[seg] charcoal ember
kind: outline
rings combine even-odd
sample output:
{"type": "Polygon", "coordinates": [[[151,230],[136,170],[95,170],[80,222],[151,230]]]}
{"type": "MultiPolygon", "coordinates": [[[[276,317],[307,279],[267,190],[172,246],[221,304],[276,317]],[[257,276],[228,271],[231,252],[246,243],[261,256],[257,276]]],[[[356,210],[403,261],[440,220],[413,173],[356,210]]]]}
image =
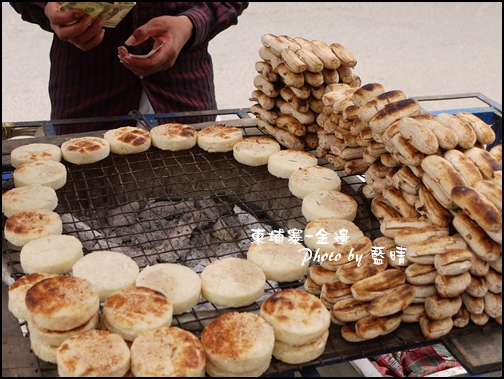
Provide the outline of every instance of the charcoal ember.
{"type": "Polygon", "coordinates": [[[241,225],[236,219],[229,217],[226,218],[222,218],[217,220],[212,226],[212,230],[211,235],[216,238],[220,239],[221,241],[232,242],[236,237],[238,233],[237,227],[241,225]]]}
{"type": "Polygon", "coordinates": [[[194,201],[191,199],[187,199],[182,201],[166,201],[150,200],[143,210],[138,214],[139,219],[150,220],[150,219],[163,218],[167,219],[172,218],[176,216],[180,216],[184,214],[192,211],[195,207],[194,201]]]}
{"type": "Polygon", "coordinates": [[[116,227],[128,225],[132,225],[136,222],[137,216],[140,206],[139,202],[131,202],[133,203],[128,203],[121,206],[113,209],[108,212],[108,218],[107,216],[108,225],[112,227],[116,227]]]}

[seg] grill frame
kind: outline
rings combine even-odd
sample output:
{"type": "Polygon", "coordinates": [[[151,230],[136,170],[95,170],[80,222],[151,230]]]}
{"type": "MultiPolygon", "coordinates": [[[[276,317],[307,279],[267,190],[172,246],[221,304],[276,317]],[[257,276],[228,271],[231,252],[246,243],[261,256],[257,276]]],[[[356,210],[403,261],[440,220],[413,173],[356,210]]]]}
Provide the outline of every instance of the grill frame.
{"type": "MultiPolygon", "coordinates": [[[[342,339],[339,326],[331,324],[329,337],[325,351],[318,359],[301,365],[292,365],[281,362],[273,358],[271,366],[263,375],[273,375],[352,360],[442,342],[442,340],[426,340],[422,335],[418,324],[403,324],[394,333],[368,341],[359,343],[349,343],[342,339]]],[[[359,202],[359,211],[356,223],[367,236],[373,239],[381,235],[379,231],[379,223],[369,211],[369,201],[360,193],[364,180],[362,176],[345,176],[344,172],[338,171],[343,181],[342,191],[353,196],[359,202]]],[[[62,194],[67,197],[63,202],[68,204],[72,201],[81,203],[79,198],[70,200],[71,194],[87,189],[98,192],[97,179],[94,175],[90,189],[85,174],[78,178],[78,172],[90,171],[93,165],[98,166],[106,164],[110,167],[117,167],[119,161],[131,159],[112,155],[107,160],[85,167],[71,169],[71,164],[67,164],[70,173],[67,185],[62,190],[58,190],[58,198],[62,194]],[[83,182],[84,188],[65,191],[69,183],[73,186],[78,182],[83,182]]],[[[179,316],[174,316],[175,324],[191,331],[199,337],[203,326],[220,314],[234,310],[258,313],[260,304],[255,303],[250,306],[236,309],[224,309],[217,307],[212,311],[198,313],[193,311],[179,316]]],[[[39,142],[60,144],[67,139],[84,135],[49,136],[21,141],[2,141],[2,174],[11,169],[8,155],[12,149],[23,144],[39,142]]],[[[277,200],[283,197],[278,195],[282,193],[294,207],[290,212],[295,214],[286,218],[296,224],[303,223],[300,211],[301,201],[285,192],[288,180],[269,178],[270,184],[284,182],[274,192],[277,200]]],[[[467,334],[502,332],[501,327],[492,319],[489,323],[482,327],[471,324],[465,328],[459,329],[454,328],[444,339],[467,334]]],[[[239,109],[238,120],[229,120],[221,123],[240,127],[244,132],[244,137],[252,135],[264,135],[262,131],[256,128],[255,121],[239,109]]],[[[2,234],[2,255],[7,258],[8,265],[15,271],[14,277],[18,278],[23,275],[20,269],[18,254],[8,247],[2,234]]],[[[164,159],[169,160],[179,155],[196,157],[201,154],[200,158],[205,159],[206,153],[197,148],[189,153],[175,153],[156,151],[152,149],[144,155],[160,155],[164,159]]],[[[490,109],[480,113],[486,117],[497,118],[496,127],[501,132],[501,109],[492,105],[490,109]]],[[[215,160],[225,165],[229,165],[232,160],[232,153],[216,154],[212,153],[212,160],[206,159],[210,167],[215,160]]],[[[38,360],[39,364],[36,369],[42,376],[52,376],[56,369],[54,365],[38,360]]],[[[264,169],[244,168],[239,169],[240,176],[254,178],[254,174],[268,176],[264,169]]],[[[272,293],[284,288],[299,287],[301,283],[286,283],[266,290],[272,293]]],[[[102,136],[103,132],[86,133],[86,135],[102,136]]],[[[103,180],[113,186],[110,178],[104,175],[103,180]]],[[[324,166],[329,164],[324,160],[319,158],[319,164],[324,166]]],[[[206,123],[195,125],[199,128],[210,125],[206,123]]],[[[449,110],[450,114],[465,110],[449,110]]],[[[225,111],[210,111],[220,115],[225,111]]],[[[90,197],[99,199],[101,195],[97,194],[90,197]]],[[[154,122],[155,117],[151,117],[148,122],[154,122]]],[[[231,169],[237,169],[238,162],[231,169]]],[[[5,215],[1,223],[5,225],[5,215]]],[[[46,122],[46,128],[52,122],[46,122]]],[[[151,158],[143,160],[152,162],[151,158]]],[[[158,117],[166,118],[166,114],[158,117]]],[[[172,195],[180,197],[180,193],[172,195]]],[[[155,173],[155,166],[151,168],[155,173]]],[[[140,155],[134,158],[140,159],[140,155]]],[[[433,100],[428,98],[423,100],[433,100]]]]}

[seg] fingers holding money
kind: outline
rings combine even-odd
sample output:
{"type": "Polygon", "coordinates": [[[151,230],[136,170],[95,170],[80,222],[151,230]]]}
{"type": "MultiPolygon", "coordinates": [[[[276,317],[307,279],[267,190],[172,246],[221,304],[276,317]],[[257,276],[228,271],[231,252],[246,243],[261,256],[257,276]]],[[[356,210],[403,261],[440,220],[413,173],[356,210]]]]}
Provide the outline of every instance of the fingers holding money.
{"type": "Polygon", "coordinates": [[[100,44],[104,35],[103,27],[106,20],[102,17],[96,17],[93,22],[93,16],[84,13],[83,9],[74,9],[66,10],[60,9],[59,3],[48,3],[45,8],[44,11],[50,22],[50,26],[61,40],[71,43],[80,49],[84,51],[90,50],[100,44]]]}

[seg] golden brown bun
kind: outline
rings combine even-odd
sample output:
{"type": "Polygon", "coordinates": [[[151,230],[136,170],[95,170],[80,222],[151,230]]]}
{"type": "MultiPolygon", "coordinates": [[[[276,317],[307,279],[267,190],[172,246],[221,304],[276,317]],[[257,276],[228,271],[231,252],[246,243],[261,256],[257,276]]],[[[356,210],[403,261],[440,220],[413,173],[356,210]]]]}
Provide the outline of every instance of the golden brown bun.
{"type": "Polygon", "coordinates": [[[434,255],[434,265],[437,271],[440,275],[447,276],[459,275],[469,270],[472,265],[472,260],[473,254],[469,251],[465,249],[446,249],[445,252],[434,255]]]}
{"type": "Polygon", "coordinates": [[[374,275],[385,270],[388,266],[388,259],[383,259],[375,261],[371,254],[368,254],[359,261],[355,260],[343,265],[337,270],[336,275],[338,279],[344,283],[351,284],[363,279],[374,275]]]}
{"type": "MultiPolygon", "coordinates": [[[[490,263],[483,260],[477,255],[468,247],[468,250],[470,250],[472,254],[472,260],[471,258],[472,265],[469,271],[471,275],[478,276],[483,276],[487,274],[489,270],[490,266],[490,263]]],[[[492,264],[493,264],[499,260],[498,258],[497,260],[491,263],[492,264]]]]}
{"type": "Polygon", "coordinates": [[[397,231],[395,234],[394,240],[397,246],[408,246],[412,243],[426,240],[430,239],[434,237],[445,236],[449,235],[448,228],[434,225],[427,226],[418,228],[410,228],[397,231]]]}
{"type": "Polygon", "coordinates": [[[482,326],[488,323],[490,317],[489,316],[486,312],[483,312],[479,314],[470,313],[469,311],[471,321],[475,324],[479,326],[482,326]]]}
{"type": "Polygon", "coordinates": [[[466,292],[470,295],[474,297],[483,297],[488,291],[488,285],[486,279],[483,277],[471,275],[471,280],[469,285],[466,289],[466,292]]]}
{"type": "Polygon", "coordinates": [[[123,155],[128,154],[135,154],[146,151],[151,147],[152,141],[150,133],[145,129],[138,127],[127,126],[109,130],[104,134],[104,139],[108,141],[110,146],[110,152],[123,155]]]}
{"type": "Polygon", "coordinates": [[[382,317],[375,316],[371,315],[361,319],[355,323],[355,327],[356,333],[360,338],[370,339],[385,335],[392,332],[398,328],[401,322],[403,313],[404,312],[400,311],[394,314],[382,317]]]}
{"type": "Polygon", "coordinates": [[[307,292],[316,296],[319,296],[321,292],[322,286],[316,283],[311,277],[312,276],[308,276],[305,280],[303,287],[307,292]]]}
{"type": "Polygon", "coordinates": [[[473,128],[466,123],[460,118],[452,114],[444,113],[440,113],[436,116],[436,120],[445,126],[451,129],[457,135],[458,141],[458,145],[463,149],[468,149],[474,146],[477,140],[477,138],[473,128]]]}
{"type": "Polygon", "coordinates": [[[339,320],[346,322],[355,322],[370,315],[366,308],[371,303],[358,301],[353,298],[348,299],[342,300],[334,304],[332,311],[333,315],[339,320]]]}
{"type": "Polygon", "coordinates": [[[453,202],[475,221],[485,230],[494,231],[498,231],[501,226],[502,226],[501,215],[499,211],[495,205],[478,191],[471,187],[467,186],[456,186],[452,188],[451,195],[453,202]]]}
{"type": "Polygon", "coordinates": [[[343,338],[344,339],[349,342],[360,342],[368,340],[357,335],[355,327],[355,323],[349,323],[344,325],[341,328],[341,334],[343,338]]]}
{"type": "Polygon", "coordinates": [[[407,228],[416,228],[428,226],[433,225],[429,220],[412,217],[394,217],[389,219],[383,220],[380,224],[380,230],[383,235],[390,238],[395,238],[395,233],[400,230],[407,228]]]}
{"type": "Polygon", "coordinates": [[[461,274],[453,276],[448,276],[438,275],[435,280],[436,289],[441,297],[448,298],[452,298],[457,296],[463,293],[469,285],[471,281],[471,274],[467,271],[461,274]]]}
{"type": "Polygon", "coordinates": [[[342,265],[348,264],[352,263],[357,255],[361,256],[368,255],[371,250],[372,244],[371,240],[365,236],[361,236],[354,239],[343,244],[335,243],[332,251],[334,254],[334,259],[332,260],[327,259],[321,262],[321,266],[329,270],[337,271],[342,265]]]}
{"type": "Polygon", "coordinates": [[[498,272],[492,268],[490,268],[488,272],[484,277],[486,281],[488,286],[488,290],[493,293],[502,293],[502,274],[498,272]]]}
{"type": "Polygon", "coordinates": [[[454,249],[456,248],[465,249],[467,246],[466,242],[459,236],[442,236],[438,237],[434,237],[429,240],[421,241],[412,243],[407,247],[406,256],[415,263],[414,259],[428,256],[432,257],[432,265],[433,263],[434,255],[441,253],[449,249],[454,249]]]}
{"type": "Polygon", "coordinates": [[[433,284],[435,281],[435,279],[438,274],[434,265],[426,264],[428,265],[413,263],[405,269],[405,273],[407,282],[414,285],[422,285],[433,284]]]}
{"type": "Polygon", "coordinates": [[[352,294],[356,300],[367,302],[372,301],[381,296],[388,290],[405,283],[406,277],[403,271],[399,269],[388,269],[373,276],[361,280],[353,284],[351,288],[352,294]]]}
{"type": "Polygon", "coordinates": [[[418,199],[415,204],[415,208],[421,215],[425,217],[435,225],[445,227],[449,225],[453,217],[449,211],[439,203],[439,202],[428,188],[424,184],[419,188],[418,195],[418,199]]]}
{"type": "Polygon", "coordinates": [[[367,310],[371,315],[382,317],[391,315],[395,313],[403,310],[412,303],[416,296],[415,288],[408,284],[404,284],[395,288],[386,294],[374,300],[368,305],[367,310]]]}
{"type": "Polygon", "coordinates": [[[465,155],[462,151],[454,149],[446,151],[443,155],[445,159],[449,161],[462,176],[468,185],[472,187],[478,182],[483,180],[483,176],[478,168],[472,161],[469,157],[465,155]]]}
{"type": "Polygon", "coordinates": [[[338,300],[351,294],[350,285],[342,282],[338,280],[331,282],[325,282],[322,286],[320,297],[324,303],[335,304],[338,300]]]}
{"type": "Polygon", "coordinates": [[[498,244],[488,236],[488,234],[473,220],[468,216],[462,213],[458,213],[453,220],[453,226],[466,242],[467,244],[478,257],[487,262],[492,262],[498,259],[501,254],[501,250],[498,244]]]}
{"type": "Polygon", "coordinates": [[[450,317],[457,313],[460,308],[462,304],[462,300],[460,296],[458,296],[451,298],[443,298],[438,295],[432,295],[427,297],[424,304],[427,316],[432,320],[441,320],[445,318],[450,317]]]}
{"type": "Polygon", "coordinates": [[[419,321],[422,333],[426,338],[431,339],[436,339],[441,337],[449,333],[453,327],[453,321],[451,317],[447,317],[442,319],[434,320],[429,319],[427,316],[422,316],[419,321]]]}
{"type": "Polygon", "coordinates": [[[455,327],[462,328],[468,325],[468,324],[470,320],[470,316],[468,311],[463,304],[459,310],[453,317],[453,323],[455,327]]]}
{"type": "Polygon", "coordinates": [[[309,267],[309,273],[310,277],[314,282],[320,286],[321,286],[325,283],[330,282],[337,280],[336,272],[329,270],[325,268],[320,265],[314,264],[309,267]]]}
{"type": "Polygon", "coordinates": [[[425,315],[425,309],[424,304],[420,303],[413,303],[409,305],[403,310],[402,322],[409,323],[413,323],[418,322],[420,318],[424,315],[425,315]]]}
{"type": "Polygon", "coordinates": [[[469,112],[460,112],[455,115],[463,121],[472,127],[475,132],[478,141],[483,145],[487,145],[493,143],[495,140],[496,136],[491,126],[486,123],[479,117],[469,112]]]}
{"type": "Polygon", "coordinates": [[[465,292],[461,294],[461,297],[465,308],[471,313],[479,314],[483,312],[484,310],[485,303],[484,302],[484,298],[480,297],[474,297],[470,295],[466,292],[465,292]]]}
{"type": "Polygon", "coordinates": [[[87,136],[85,137],[74,138],[64,142],[61,146],[62,157],[65,161],[79,165],[95,163],[104,159],[110,154],[110,145],[108,141],[103,138],[87,136]]]}
{"type": "Polygon", "coordinates": [[[501,317],[502,315],[502,294],[496,294],[489,292],[484,296],[484,309],[485,313],[494,318],[501,317]]]}

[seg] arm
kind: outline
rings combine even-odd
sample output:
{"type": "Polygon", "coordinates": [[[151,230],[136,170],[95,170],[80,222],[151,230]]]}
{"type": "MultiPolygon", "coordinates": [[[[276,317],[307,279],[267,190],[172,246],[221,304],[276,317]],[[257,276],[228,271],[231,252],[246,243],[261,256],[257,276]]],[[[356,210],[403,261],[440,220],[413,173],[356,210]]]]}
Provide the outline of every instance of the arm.
{"type": "Polygon", "coordinates": [[[16,12],[22,16],[22,20],[32,23],[37,24],[44,30],[50,32],[54,32],[50,27],[49,19],[45,16],[44,9],[47,2],[10,2],[9,4],[13,7],[16,12]]]}
{"type": "Polygon", "coordinates": [[[187,16],[192,22],[194,27],[193,38],[191,42],[191,48],[207,43],[219,33],[230,27],[238,23],[238,18],[248,6],[249,2],[239,2],[219,3],[201,2],[192,8],[180,14],[187,16]]]}
{"type": "Polygon", "coordinates": [[[104,19],[99,17],[94,21],[80,9],[76,9],[62,12],[59,9],[61,3],[55,2],[49,2],[47,3],[9,3],[17,12],[22,15],[22,19],[29,22],[38,24],[43,30],[54,32],[62,41],[66,41],[85,51],[90,49],[101,43],[104,33],[103,27],[104,19]]]}
{"type": "Polygon", "coordinates": [[[155,39],[154,48],[164,43],[160,50],[148,59],[138,59],[130,56],[126,47],[120,46],[118,50],[120,60],[126,67],[137,75],[145,76],[157,72],[166,70],[173,66],[181,51],[196,48],[206,44],[220,32],[237,23],[238,17],[248,5],[248,3],[197,3],[193,7],[175,16],[162,16],[154,18],[135,30],[125,43],[128,46],[136,46],[151,38],[155,39]]]}

